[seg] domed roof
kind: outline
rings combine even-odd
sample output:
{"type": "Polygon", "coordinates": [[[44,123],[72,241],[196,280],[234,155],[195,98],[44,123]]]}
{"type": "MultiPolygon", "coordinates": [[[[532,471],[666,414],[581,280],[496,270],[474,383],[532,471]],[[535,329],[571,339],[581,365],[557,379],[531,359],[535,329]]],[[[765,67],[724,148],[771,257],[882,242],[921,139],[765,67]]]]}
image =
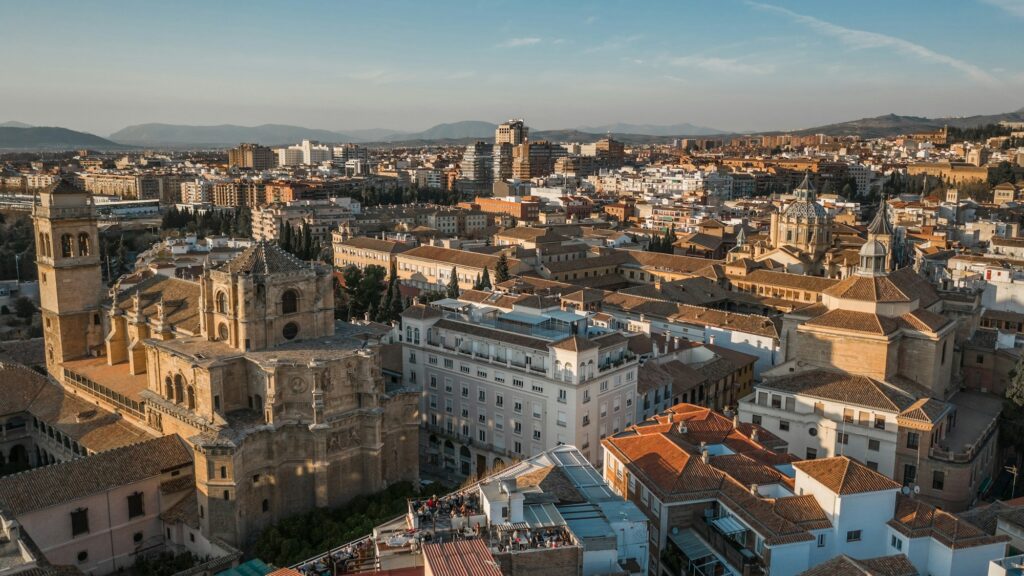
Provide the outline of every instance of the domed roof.
{"type": "Polygon", "coordinates": [[[884,244],[876,240],[865,243],[859,251],[860,256],[865,257],[885,257],[887,251],[884,244]]]}
{"type": "Polygon", "coordinates": [[[819,204],[815,201],[811,200],[798,200],[787,207],[783,213],[783,217],[788,218],[819,219],[823,219],[827,218],[827,211],[819,204]]]}

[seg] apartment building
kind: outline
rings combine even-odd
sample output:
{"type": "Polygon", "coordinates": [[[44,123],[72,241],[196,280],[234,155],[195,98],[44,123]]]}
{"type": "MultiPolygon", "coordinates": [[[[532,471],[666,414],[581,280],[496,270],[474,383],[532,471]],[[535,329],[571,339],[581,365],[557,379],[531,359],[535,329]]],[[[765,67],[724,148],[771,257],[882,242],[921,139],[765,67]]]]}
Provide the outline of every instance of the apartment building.
{"type": "Polygon", "coordinates": [[[244,169],[263,170],[267,170],[273,168],[277,165],[277,159],[275,153],[271,148],[251,143],[243,143],[237,147],[233,148],[228,151],[228,163],[230,167],[236,167],[244,169]]]}
{"type": "Polygon", "coordinates": [[[520,299],[508,313],[481,303],[445,299],[426,305],[416,303],[403,313],[403,347],[407,383],[424,389],[421,410],[424,428],[423,465],[434,470],[460,475],[483,474],[486,470],[566,444],[577,446],[587,460],[598,465],[603,459],[597,442],[632,425],[638,366],[637,356],[628,350],[626,335],[590,324],[589,314],[561,311],[556,300],[532,296],[520,299]]]}
{"type": "Polygon", "coordinates": [[[365,237],[356,237],[344,238],[342,233],[338,231],[332,232],[333,262],[336,269],[343,269],[348,266],[355,266],[360,269],[365,269],[368,265],[380,266],[390,273],[392,263],[396,262],[396,255],[411,249],[411,245],[401,242],[365,237]]]}
{"type": "MultiPolygon", "coordinates": [[[[396,255],[398,274],[402,283],[425,291],[444,291],[455,271],[460,289],[465,290],[471,289],[487,268],[493,282],[496,269],[500,256],[433,246],[419,246],[396,255]]],[[[508,258],[509,273],[515,275],[529,270],[529,266],[517,259],[508,258]]]]}
{"type": "Polygon", "coordinates": [[[252,237],[257,240],[277,240],[283,225],[287,224],[295,228],[300,228],[304,225],[309,225],[313,239],[325,246],[331,242],[331,233],[352,218],[359,209],[359,204],[348,198],[336,198],[328,200],[306,200],[290,202],[284,204],[278,203],[252,208],[252,237]]]}
{"type": "Polygon", "coordinates": [[[948,576],[983,573],[990,560],[1004,556],[1008,536],[988,534],[977,526],[917,499],[900,494],[900,484],[846,456],[802,461],[779,451],[782,441],[770,431],[758,425],[731,419],[702,407],[682,404],[605,440],[604,477],[616,493],[636,504],[650,519],[649,574],[745,574],[797,575],[837,557],[913,565],[913,573],[948,576]]]}
{"type": "Polygon", "coordinates": [[[754,386],[755,392],[739,401],[740,420],[765,427],[786,442],[788,451],[801,458],[848,456],[916,491],[921,497],[944,509],[956,511],[966,509],[982,487],[991,481],[994,467],[999,406],[999,398],[978,393],[962,392],[945,402],[868,377],[823,370],[810,370],[779,378],[768,379],[754,386]]]}

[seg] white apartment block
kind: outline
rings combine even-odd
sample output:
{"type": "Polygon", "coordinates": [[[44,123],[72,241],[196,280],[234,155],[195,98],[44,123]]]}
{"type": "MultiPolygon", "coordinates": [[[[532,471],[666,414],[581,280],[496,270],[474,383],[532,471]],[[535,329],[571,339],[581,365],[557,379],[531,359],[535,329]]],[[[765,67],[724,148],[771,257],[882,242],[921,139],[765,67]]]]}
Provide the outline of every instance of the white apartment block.
{"type": "Polygon", "coordinates": [[[191,204],[206,203],[210,202],[212,186],[211,182],[203,179],[197,179],[193,181],[181,183],[181,202],[184,204],[191,204]]]}
{"type": "Polygon", "coordinates": [[[460,475],[480,474],[493,467],[536,455],[562,444],[576,445],[591,463],[601,463],[600,439],[631,426],[637,383],[638,358],[628,351],[627,338],[619,332],[592,326],[586,313],[559,310],[557,301],[548,306],[539,298],[527,298],[507,313],[490,306],[445,299],[426,305],[416,303],[403,313],[405,379],[409,386],[422,387],[423,451],[428,467],[460,475]]]}

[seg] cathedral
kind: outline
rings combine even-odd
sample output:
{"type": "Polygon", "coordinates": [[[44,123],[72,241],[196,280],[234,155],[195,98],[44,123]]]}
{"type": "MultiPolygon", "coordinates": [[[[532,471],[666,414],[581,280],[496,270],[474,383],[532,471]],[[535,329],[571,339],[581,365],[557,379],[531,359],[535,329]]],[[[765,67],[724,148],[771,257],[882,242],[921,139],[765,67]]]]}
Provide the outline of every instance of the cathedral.
{"type": "Polygon", "coordinates": [[[195,493],[191,511],[205,536],[241,546],[269,524],[313,507],[334,506],[400,481],[417,481],[418,393],[383,382],[379,346],[371,346],[372,337],[334,319],[334,294],[330,269],[297,259],[273,243],[258,242],[219,267],[204,269],[198,282],[156,275],[129,289],[108,292],[102,282],[98,232],[91,195],[63,179],[41,193],[33,210],[48,373],[68,392],[120,414],[122,418],[154,436],[178,434],[194,451],[195,493]]]}
{"type": "MultiPolygon", "coordinates": [[[[772,210],[767,234],[749,240],[744,230],[737,238],[737,245],[726,255],[729,262],[746,259],[762,267],[799,274],[840,278],[845,278],[856,273],[859,265],[859,248],[865,241],[862,230],[839,222],[818,202],[817,194],[808,174],[793,192],[795,200],[780,210],[772,210]]],[[[887,251],[885,266],[888,271],[905,264],[902,254],[902,243],[888,217],[888,206],[884,201],[879,204],[875,217],[867,227],[867,242],[880,241],[887,251]]]]}

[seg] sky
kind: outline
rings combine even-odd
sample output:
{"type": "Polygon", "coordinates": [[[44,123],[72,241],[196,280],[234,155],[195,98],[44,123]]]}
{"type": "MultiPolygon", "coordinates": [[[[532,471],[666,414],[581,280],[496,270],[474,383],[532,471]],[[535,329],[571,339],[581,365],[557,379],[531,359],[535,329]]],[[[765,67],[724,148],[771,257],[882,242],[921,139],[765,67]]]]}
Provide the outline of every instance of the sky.
{"type": "Polygon", "coordinates": [[[522,117],[537,130],[623,122],[657,124],[688,123],[736,132],[795,129],[889,113],[934,117],[998,113],[1024,108],[1024,0],[786,1],[782,0],[432,1],[243,1],[55,0],[28,2],[0,0],[0,55],[0,119],[83,130],[105,136],[128,125],[152,122],[183,124],[290,124],[334,130],[380,128],[414,131],[444,122],[522,117]]]}

